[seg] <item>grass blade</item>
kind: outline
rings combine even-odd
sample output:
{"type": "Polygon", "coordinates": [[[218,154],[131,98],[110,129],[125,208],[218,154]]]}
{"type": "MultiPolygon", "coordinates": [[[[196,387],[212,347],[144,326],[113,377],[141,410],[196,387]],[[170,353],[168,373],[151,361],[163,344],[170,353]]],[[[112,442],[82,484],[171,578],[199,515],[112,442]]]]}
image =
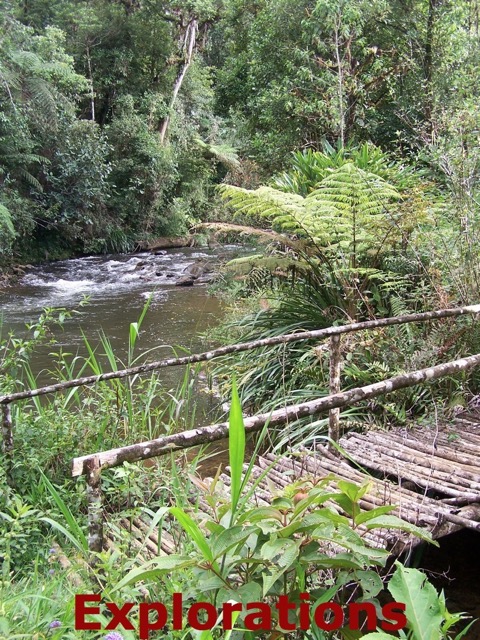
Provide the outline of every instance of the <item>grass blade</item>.
{"type": "Polygon", "coordinates": [[[231,483],[232,523],[241,493],[242,487],[242,483],[243,465],[245,457],[245,431],[241,405],[237,389],[235,377],[232,383],[232,398],[229,419],[229,458],[231,478],[231,483]]]}
{"type": "Polygon", "coordinates": [[[46,489],[52,498],[65,519],[66,527],[50,520],[50,524],[60,530],[71,540],[76,540],[76,546],[83,551],[88,551],[88,544],[86,536],[75,518],[55,487],[41,470],[39,470],[43,482],[46,489]],[[68,531],[71,535],[67,535],[64,531],[68,531]]]}

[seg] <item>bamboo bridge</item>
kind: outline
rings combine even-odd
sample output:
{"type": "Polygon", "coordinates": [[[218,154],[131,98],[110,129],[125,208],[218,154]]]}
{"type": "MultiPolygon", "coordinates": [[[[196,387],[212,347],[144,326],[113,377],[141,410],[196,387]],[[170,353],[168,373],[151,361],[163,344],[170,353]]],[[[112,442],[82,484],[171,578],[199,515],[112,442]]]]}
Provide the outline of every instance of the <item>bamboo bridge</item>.
{"type": "MultiPolygon", "coordinates": [[[[480,304],[464,307],[381,319],[291,334],[224,347],[199,354],[163,360],[128,369],[78,379],[0,397],[2,416],[3,453],[9,478],[14,453],[14,433],[10,405],[19,401],[107,380],[123,378],[164,368],[206,361],[231,353],[273,344],[285,344],[302,340],[330,340],[330,394],[325,397],[246,418],[244,422],[246,433],[286,424],[293,419],[329,412],[328,444],[276,457],[270,454],[259,456],[254,463],[252,477],[258,480],[252,501],[260,505],[271,503],[272,494],[299,479],[312,482],[328,477],[333,485],[341,478],[359,484],[369,481],[369,489],[360,502],[361,508],[370,509],[387,504],[395,505],[394,515],[429,531],[435,540],[463,528],[480,531],[480,411],[464,411],[447,424],[438,424],[434,427],[395,428],[388,431],[370,428],[366,433],[350,432],[340,437],[339,410],[365,400],[476,368],[480,363],[480,354],[406,373],[376,383],[342,392],[339,387],[342,357],[341,336],[348,333],[416,322],[428,322],[469,315],[477,322],[480,304]]],[[[141,461],[228,438],[228,423],[224,422],[110,450],[75,458],[72,462],[72,477],[85,475],[87,483],[90,551],[95,553],[112,543],[113,527],[107,522],[103,506],[101,479],[102,470],[131,462],[141,461]]],[[[132,522],[124,523],[138,546],[142,540],[150,554],[175,552],[175,541],[165,532],[160,533],[146,520],[138,518],[132,522]]],[[[374,544],[399,554],[418,543],[418,539],[389,529],[365,533],[374,544]]],[[[199,509],[209,511],[200,491],[196,499],[199,509]]],[[[231,482],[227,471],[220,476],[226,487],[231,482]]]]}
{"type": "MultiPolygon", "coordinates": [[[[256,458],[251,480],[258,482],[252,501],[256,506],[265,506],[287,486],[300,480],[313,485],[331,475],[330,487],[333,491],[337,480],[345,480],[360,485],[368,480],[370,488],[360,502],[360,507],[367,510],[386,505],[394,505],[393,514],[412,524],[429,531],[434,540],[464,528],[480,531],[480,414],[465,413],[451,424],[426,431],[422,428],[408,429],[393,429],[389,431],[350,432],[340,439],[338,449],[342,454],[332,452],[325,446],[318,446],[313,450],[305,450],[281,457],[270,454],[256,458]]],[[[157,530],[151,527],[151,519],[141,516],[132,521],[124,519],[121,524],[131,537],[134,548],[142,549],[147,556],[180,552],[173,537],[163,529],[160,537],[157,530]]],[[[408,552],[422,540],[398,531],[384,529],[364,533],[372,545],[388,549],[396,555],[408,552]]],[[[211,508],[204,496],[214,479],[206,477],[198,483],[205,488],[191,497],[200,516],[211,517],[211,508]]],[[[112,526],[108,531],[106,543],[113,548],[120,531],[112,526]]],[[[230,484],[228,473],[224,472],[218,477],[227,490],[230,484]]]]}

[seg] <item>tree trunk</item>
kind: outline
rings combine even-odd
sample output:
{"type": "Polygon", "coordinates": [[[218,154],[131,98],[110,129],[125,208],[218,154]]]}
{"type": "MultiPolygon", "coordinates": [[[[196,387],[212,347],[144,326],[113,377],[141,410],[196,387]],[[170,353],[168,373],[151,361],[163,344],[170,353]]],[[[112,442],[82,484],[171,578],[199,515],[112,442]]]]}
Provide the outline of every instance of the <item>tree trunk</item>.
{"type": "Polygon", "coordinates": [[[335,25],[335,53],[337,65],[338,93],[339,116],[340,139],[343,148],[345,145],[345,121],[344,98],[344,86],[343,63],[340,52],[340,36],[339,32],[340,22],[340,17],[335,25]]]}
{"type": "Polygon", "coordinates": [[[185,55],[180,67],[174,84],[172,96],[169,106],[168,112],[161,125],[159,133],[160,137],[160,142],[164,144],[170,122],[172,112],[179,92],[183,83],[187,71],[191,63],[196,43],[198,28],[198,24],[196,19],[193,19],[188,23],[185,35],[183,49],[184,47],[185,55]]]}
{"type": "Polygon", "coordinates": [[[95,120],[95,96],[93,86],[93,80],[90,51],[90,48],[87,44],[86,51],[87,65],[89,77],[90,85],[90,93],[91,115],[91,121],[94,122],[95,120]]]}
{"type": "Polygon", "coordinates": [[[439,0],[428,0],[428,9],[426,37],[424,52],[424,69],[425,91],[425,118],[427,125],[427,132],[430,138],[433,132],[433,80],[433,50],[434,34],[436,19],[436,13],[439,0]]]}

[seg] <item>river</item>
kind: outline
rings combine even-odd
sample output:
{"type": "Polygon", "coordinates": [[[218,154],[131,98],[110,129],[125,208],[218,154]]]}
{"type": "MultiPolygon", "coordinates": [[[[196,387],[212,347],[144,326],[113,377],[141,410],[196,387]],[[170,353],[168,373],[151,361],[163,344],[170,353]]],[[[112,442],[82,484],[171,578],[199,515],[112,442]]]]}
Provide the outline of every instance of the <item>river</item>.
{"type": "MultiPolygon", "coordinates": [[[[151,298],[150,307],[141,328],[136,353],[143,354],[143,360],[151,360],[171,356],[174,350],[185,349],[193,352],[203,348],[201,334],[217,323],[222,316],[222,305],[218,299],[208,293],[207,286],[201,282],[187,288],[174,285],[196,262],[209,262],[217,256],[214,250],[185,248],[152,253],[87,257],[51,263],[33,267],[15,285],[0,293],[0,308],[3,320],[3,336],[10,330],[17,335],[25,334],[25,324],[35,321],[45,307],[60,307],[69,310],[77,309],[82,312],[67,320],[62,331],[55,332],[58,343],[64,350],[75,355],[86,353],[82,332],[91,344],[99,346],[101,332],[108,336],[118,357],[124,360],[126,356],[130,323],[137,321],[147,300],[151,298]],[[79,304],[86,295],[89,300],[87,307],[79,308],[79,304]]],[[[32,367],[38,376],[37,384],[45,384],[52,378],[48,371],[52,366],[50,347],[41,350],[32,358],[32,367]]],[[[164,370],[165,384],[171,386],[179,382],[182,372],[177,368],[164,370]]],[[[238,249],[234,246],[226,246],[221,249],[222,254],[234,256],[238,249]]]]}

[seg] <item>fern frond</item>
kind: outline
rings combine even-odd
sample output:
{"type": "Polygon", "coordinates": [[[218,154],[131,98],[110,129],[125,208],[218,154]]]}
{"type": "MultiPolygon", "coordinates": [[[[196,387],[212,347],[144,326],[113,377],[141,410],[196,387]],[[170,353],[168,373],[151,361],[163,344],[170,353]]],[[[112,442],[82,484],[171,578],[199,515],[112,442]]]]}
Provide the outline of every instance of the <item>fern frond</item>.
{"type": "Polygon", "coordinates": [[[261,187],[253,191],[227,185],[221,187],[222,196],[238,213],[269,218],[282,231],[311,238],[315,244],[333,250],[339,250],[350,253],[352,266],[356,266],[356,259],[359,254],[380,251],[389,236],[389,245],[397,238],[398,212],[395,204],[401,197],[397,190],[381,177],[358,168],[352,162],[348,162],[331,172],[322,180],[317,189],[305,196],[280,191],[271,187],[261,187]]]}
{"type": "Polygon", "coordinates": [[[296,194],[284,193],[270,187],[263,186],[255,190],[249,190],[229,185],[222,185],[219,187],[222,198],[228,201],[235,211],[242,214],[267,218],[283,230],[295,231],[299,225],[298,221],[306,216],[304,198],[296,194]]]}
{"type": "Polygon", "coordinates": [[[289,272],[294,271],[298,273],[307,273],[309,269],[309,265],[305,262],[281,255],[267,256],[260,254],[256,254],[234,259],[228,262],[224,266],[225,270],[237,276],[242,276],[247,275],[254,269],[263,269],[272,275],[285,275],[289,272]]]}
{"type": "Polygon", "coordinates": [[[234,169],[238,167],[240,163],[236,149],[227,145],[217,145],[205,142],[197,136],[194,140],[195,144],[208,156],[223,164],[230,169],[234,169]]]}
{"type": "Polygon", "coordinates": [[[11,248],[12,243],[16,235],[11,216],[9,210],[5,206],[0,204],[0,255],[9,253],[11,248]]]}

